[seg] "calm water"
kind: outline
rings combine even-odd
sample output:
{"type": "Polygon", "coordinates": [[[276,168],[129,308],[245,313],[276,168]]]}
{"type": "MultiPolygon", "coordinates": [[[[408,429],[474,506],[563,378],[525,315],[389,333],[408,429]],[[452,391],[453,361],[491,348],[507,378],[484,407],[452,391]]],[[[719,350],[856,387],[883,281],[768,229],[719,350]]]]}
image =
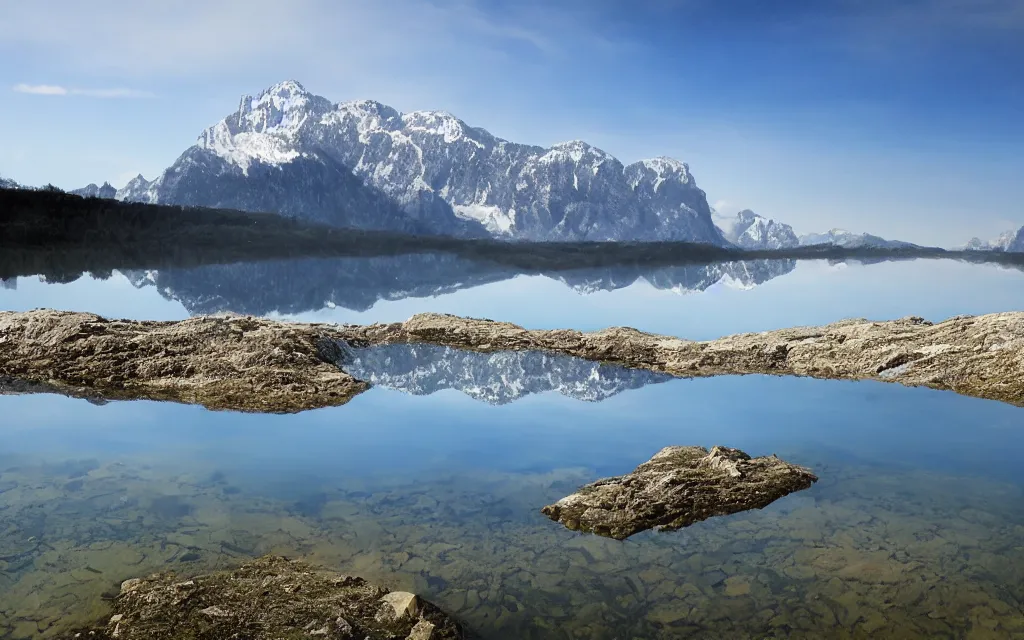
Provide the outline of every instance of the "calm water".
{"type": "MultiPolygon", "coordinates": [[[[0,637],[32,638],[104,612],[102,596],[126,578],[169,567],[185,572],[229,566],[248,556],[271,552],[305,556],[324,565],[421,593],[458,615],[485,638],[1024,638],[1024,421],[1024,410],[1008,405],[900,386],[754,376],[684,381],[545,354],[468,354],[434,346],[355,349],[347,366],[379,385],[342,407],[281,416],[210,412],[197,407],[145,402],[97,404],[55,396],[0,396],[0,637]],[[597,477],[626,472],[668,444],[738,446],[754,456],[774,453],[815,470],[821,481],[760,511],[707,521],[672,534],[645,533],[622,542],[572,533],[546,519],[538,510],[597,477]]],[[[695,338],[860,316],[882,319],[916,314],[935,320],[957,314],[1019,309],[1024,298],[1024,273],[990,267],[923,261],[862,266],[813,263],[739,266],[729,273],[661,271],[634,285],[628,272],[515,277],[443,263],[372,265],[374,283],[326,261],[320,264],[212,268],[179,273],[121,275],[51,285],[26,277],[0,292],[0,308],[58,307],[123,317],[170,318],[221,310],[344,322],[393,321],[427,309],[508,320],[531,326],[590,328],[623,325],[695,338]]]]}

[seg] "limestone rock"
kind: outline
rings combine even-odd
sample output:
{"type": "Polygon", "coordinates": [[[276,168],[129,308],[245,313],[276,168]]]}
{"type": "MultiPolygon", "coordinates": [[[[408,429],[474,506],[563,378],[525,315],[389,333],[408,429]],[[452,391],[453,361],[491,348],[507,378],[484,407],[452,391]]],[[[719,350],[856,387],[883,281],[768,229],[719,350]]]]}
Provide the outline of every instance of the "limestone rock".
{"type": "Polygon", "coordinates": [[[435,637],[433,633],[435,626],[434,624],[426,620],[419,620],[407,637],[407,640],[431,640],[435,637]]]}
{"type": "Polygon", "coordinates": [[[387,594],[381,599],[382,604],[390,607],[393,617],[397,619],[408,618],[413,618],[416,616],[419,606],[417,595],[407,592],[402,592],[398,591],[387,594]]]}
{"type": "Polygon", "coordinates": [[[808,470],[786,462],[774,456],[753,458],[738,449],[716,446],[710,452],[702,447],[669,446],[663,449],[627,475],[599,480],[586,485],[577,492],[543,508],[541,513],[573,530],[587,532],[621,540],[639,532],[655,528],[662,531],[677,530],[708,518],[761,508],[790,493],[810,487],[818,478],[808,470]]]}
{"type": "Polygon", "coordinates": [[[314,637],[367,640],[390,640],[401,638],[420,640],[460,640],[465,637],[460,624],[433,605],[408,592],[392,592],[361,579],[327,572],[305,563],[276,556],[264,556],[233,570],[197,576],[184,582],[171,573],[159,573],[137,581],[113,601],[114,614],[95,628],[70,631],[65,637],[116,638],[120,640],[173,640],[244,637],[250,640],[274,640],[282,638],[314,637]],[[391,615],[383,617],[377,615],[383,606],[391,615]]]}
{"type": "Polygon", "coordinates": [[[293,323],[250,317],[197,317],[175,322],[109,320],[96,315],[43,309],[26,312],[0,312],[0,392],[49,391],[93,399],[152,399],[201,404],[210,408],[268,412],[290,412],[345,403],[369,386],[338,369],[343,343],[359,345],[419,342],[486,352],[509,350],[541,350],[687,378],[745,374],[795,375],[827,379],[874,380],[929,387],[1024,406],[1024,311],[956,317],[935,324],[915,317],[889,321],[847,320],[828,325],[735,335],[701,343],[619,327],[590,333],[567,330],[530,330],[508,323],[423,313],[403,323],[362,326],[293,323]]]}

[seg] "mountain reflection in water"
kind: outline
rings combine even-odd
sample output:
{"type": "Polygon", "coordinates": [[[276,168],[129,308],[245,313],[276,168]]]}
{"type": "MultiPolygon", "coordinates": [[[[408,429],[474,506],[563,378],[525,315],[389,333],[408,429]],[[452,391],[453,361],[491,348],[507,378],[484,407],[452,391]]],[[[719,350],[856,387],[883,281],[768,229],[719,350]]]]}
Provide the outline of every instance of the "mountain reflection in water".
{"type": "Polygon", "coordinates": [[[565,396],[584,401],[600,401],[627,390],[671,380],[669,375],[596,362],[564,355],[532,351],[506,351],[483,353],[425,344],[396,344],[357,348],[346,348],[340,366],[351,375],[374,385],[417,395],[427,395],[446,389],[456,389],[475,399],[496,405],[506,404],[531,394],[555,391],[565,396]]]}
{"type": "MultiPolygon", "coordinates": [[[[528,272],[490,263],[471,261],[448,254],[410,254],[390,257],[359,258],[309,259],[207,266],[198,268],[124,272],[136,287],[154,286],[164,298],[181,302],[191,315],[229,311],[249,315],[294,314],[337,306],[363,312],[379,301],[435,296],[510,279],[528,272]]],[[[565,271],[546,275],[563,282],[579,293],[617,290],[643,279],[656,288],[679,292],[702,291],[719,282],[727,282],[743,288],[751,288],[792,271],[796,265],[796,260],[757,260],[703,265],[682,265],[652,269],[633,266],[623,266],[565,271]]]]}

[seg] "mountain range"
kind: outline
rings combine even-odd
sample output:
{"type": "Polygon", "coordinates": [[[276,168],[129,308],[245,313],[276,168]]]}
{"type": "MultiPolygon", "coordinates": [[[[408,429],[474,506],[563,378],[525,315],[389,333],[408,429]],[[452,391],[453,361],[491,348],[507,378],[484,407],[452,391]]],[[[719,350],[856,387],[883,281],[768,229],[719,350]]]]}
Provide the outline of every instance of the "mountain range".
{"type": "Polygon", "coordinates": [[[1024,252],[1024,226],[1016,230],[1007,231],[1001,234],[997,239],[990,241],[983,241],[976,237],[971,239],[964,247],[966,250],[981,251],[1024,252]]]}
{"type": "MultiPolygon", "coordinates": [[[[547,148],[506,141],[443,111],[402,112],[370,99],[337,103],[311,93],[296,81],[285,81],[241,100],[236,110],[209,128],[170,167],[151,182],[139,174],[113,195],[127,201],[275,212],[339,226],[467,237],[487,237],[532,241],[689,241],[756,249],[786,248],[813,243],[797,237],[790,226],[743,210],[731,221],[713,220],[713,212],[686,163],[665,156],[625,164],[603,150],[577,139],[547,148]]],[[[846,246],[907,246],[866,234],[857,236],[836,230],[822,235],[846,246]]],[[[83,195],[110,195],[110,186],[79,189],[83,195]]]]}
{"type": "MultiPolygon", "coordinates": [[[[93,183],[71,193],[136,202],[273,212],[342,227],[389,230],[407,233],[533,241],[687,241],[755,249],[777,249],[820,244],[848,247],[913,248],[911,243],[833,229],[825,233],[797,236],[791,226],[746,210],[728,218],[713,211],[686,163],[665,156],[624,164],[605,151],[579,140],[543,147],[503,140],[444,111],[402,112],[376,101],[360,100],[336,103],[308,91],[298,82],[285,80],[253,96],[243,96],[236,110],[200,133],[195,143],[153,181],[138,175],[120,189],[93,183]]],[[[1024,238],[1016,231],[990,243],[972,239],[967,249],[1024,251],[1024,238]]],[[[0,186],[19,187],[16,183],[0,178],[0,186]]]]}
{"type": "Polygon", "coordinates": [[[70,193],[84,197],[89,197],[111,199],[116,198],[117,194],[117,190],[106,181],[101,186],[91,183],[85,187],[73,190],[70,193]]]}
{"type": "Polygon", "coordinates": [[[626,166],[606,152],[579,140],[545,148],[506,141],[440,110],[402,113],[382,103],[367,100],[335,103],[307,91],[295,81],[278,83],[254,97],[244,96],[237,110],[206,130],[167,170],[150,182],[140,175],[114,194],[119,199],[153,203],[192,205],[277,212],[343,226],[431,233],[466,237],[491,236],[516,240],[684,240],[724,245],[728,244],[712,221],[705,193],[698,188],[687,164],[668,158],[647,159],[626,166]]]}

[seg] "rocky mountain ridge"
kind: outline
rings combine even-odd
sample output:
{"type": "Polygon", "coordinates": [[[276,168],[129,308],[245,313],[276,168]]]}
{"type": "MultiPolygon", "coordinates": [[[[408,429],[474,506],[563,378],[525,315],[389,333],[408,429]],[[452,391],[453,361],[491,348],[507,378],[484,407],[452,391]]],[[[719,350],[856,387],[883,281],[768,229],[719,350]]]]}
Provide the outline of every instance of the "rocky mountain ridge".
{"type": "Polygon", "coordinates": [[[976,237],[972,238],[965,246],[964,249],[970,251],[993,251],[1016,252],[1024,252],[1024,225],[1018,229],[1004,232],[997,238],[991,241],[983,241],[976,237]]]}
{"type": "Polygon", "coordinates": [[[730,217],[715,214],[716,223],[722,231],[725,238],[735,245],[747,249],[779,249],[799,246],[799,240],[791,226],[759,215],[749,209],[745,209],[730,217]]]}
{"type": "Polygon", "coordinates": [[[855,233],[842,229],[834,228],[824,233],[816,233],[806,234],[799,237],[800,246],[820,245],[827,244],[848,248],[870,247],[885,248],[897,248],[916,247],[921,246],[908,242],[896,240],[890,240],[866,233],[855,233]]]}
{"type": "Polygon", "coordinates": [[[95,183],[91,183],[85,187],[73,190],[70,193],[84,197],[88,197],[109,199],[116,198],[117,194],[117,190],[106,181],[98,187],[95,183]]]}
{"type": "Polygon", "coordinates": [[[710,207],[685,163],[662,156],[625,165],[607,153],[579,139],[545,148],[502,140],[443,111],[400,112],[382,103],[365,100],[335,103],[307,91],[297,82],[286,80],[254,96],[244,96],[236,111],[204,131],[173,165],[151,182],[139,176],[115,194],[121,200],[271,211],[360,228],[384,228],[465,236],[484,235],[520,240],[679,240],[728,244],[711,220],[710,207]]]}

